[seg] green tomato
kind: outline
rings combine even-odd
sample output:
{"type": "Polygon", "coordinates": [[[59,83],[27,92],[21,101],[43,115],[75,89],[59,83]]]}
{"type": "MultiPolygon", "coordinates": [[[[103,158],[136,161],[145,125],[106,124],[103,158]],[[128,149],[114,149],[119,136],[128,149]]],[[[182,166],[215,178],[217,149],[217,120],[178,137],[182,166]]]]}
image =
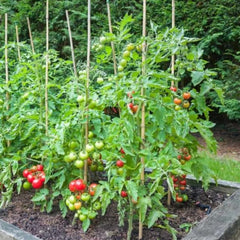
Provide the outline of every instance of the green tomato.
{"type": "Polygon", "coordinates": [[[76,197],[72,195],[68,197],[69,202],[73,204],[76,202],[76,197]]]}
{"type": "Polygon", "coordinates": [[[69,210],[74,211],[75,209],[74,204],[70,203],[68,206],[69,210]]]}
{"type": "Polygon", "coordinates": [[[94,135],[95,134],[91,131],[89,131],[88,136],[89,139],[92,139],[94,135]]]}
{"type": "Polygon", "coordinates": [[[79,220],[82,221],[83,221],[87,219],[87,216],[83,214],[80,214],[79,216],[79,220]]]}
{"type": "Polygon", "coordinates": [[[76,153],[72,151],[72,152],[69,153],[69,158],[70,162],[75,161],[77,158],[77,154],[76,153]]]}
{"type": "Polygon", "coordinates": [[[74,164],[75,166],[76,167],[80,169],[84,167],[84,161],[82,160],[76,160],[74,164]]]}
{"type": "Polygon", "coordinates": [[[77,141],[71,141],[68,145],[71,150],[74,150],[79,147],[79,145],[77,141]]]}
{"type": "Polygon", "coordinates": [[[124,169],[122,168],[118,168],[117,171],[118,175],[123,175],[124,169]]]}
{"type": "Polygon", "coordinates": [[[89,153],[93,151],[94,151],[94,145],[92,144],[87,144],[86,147],[86,151],[89,153]]]}
{"type": "Polygon", "coordinates": [[[64,156],[64,161],[68,163],[71,162],[71,161],[69,157],[69,155],[65,155],[67,156],[64,156]]]}
{"type": "Polygon", "coordinates": [[[124,50],[123,57],[124,58],[128,58],[130,55],[130,51],[126,50],[125,52],[124,50]]]}
{"type": "Polygon", "coordinates": [[[98,84],[102,84],[104,81],[105,80],[101,77],[99,77],[98,76],[97,81],[98,84]]]}
{"type": "Polygon", "coordinates": [[[100,172],[104,171],[104,166],[102,164],[97,167],[97,171],[101,171],[100,172]]]}
{"type": "Polygon", "coordinates": [[[70,204],[71,204],[68,198],[67,198],[65,202],[68,207],[70,204]]]}
{"type": "Polygon", "coordinates": [[[27,181],[23,183],[23,187],[26,191],[27,190],[31,189],[32,186],[30,182],[27,181]]]}
{"type": "Polygon", "coordinates": [[[91,100],[89,104],[89,108],[92,109],[96,108],[97,104],[98,103],[94,100],[91,100]]]}
{"type": "Polygon", "coordinates": [[[98,212],[92,211],[90,211],[88,215],[89,220],[90,219],[94,219],[96,217],[97,213],[98,212]]]}
{"type": "Polygon", "coordinates": [[[85,202],[89,201],[90,198],[90,194],[86,193],[83,193],[81,196],[81,200],[85,202]]]}
{"type": "Polygon", "coordinates": [[[95,151],[92,155],[93,159],[97,160],[100,159],[100,153],[96,152],[95,151]]]}
{"type": "Polygon", "coordinates": [[[124,67],[122,68],[126,67],[127,64],[127,60],[126,59],[122,59],[120,62],[120,66],[124,67]]]}
{"type": "Polygon", "coordinates": [[[92,164],[90,167],[90,170],[94,172],[97,171],[98,166],[96,164],[92,164]]]}
{"type": "Polygon", "coordinates": [[[122,72],[124,68],[124,67],[120,65],[119,67],[118,65],[118,72],[122,72]]]}
{"type": "Polygon", "coordinates": [[[1,98],[0,100],[0,105],[3,105],[4,103],[4,102],[1,98]]]}
{"type": "Polygon", "coordinates": [[[79,153],[79,158],[82,160],[86,160],[89,156],[88,152],[82,151],[79,153]]]}
{"type": "Polygon", "coordinates": [[[94,201],[93,208],[93,209],[97,211],[98,209],[99,211],[101,207],[101,203],[97,201],[95,203],[94,201]]]}
{"type": "Polygon", "coordinates": [[[79,103],[83,103],[85,101],[85,97],[81,95],[77,96],[77,102],[79,103]]]}
{"type": "Polygon", "coordinates": [[[95,143],[95,147],[99,150],[103,148],[104,146],[104,145],[103,141],[98,141],[95,143]]]}
{"type": "Polygon", "coordinates": [[[129,43],[126,48],[127,51],[132,51],[135,47],[133,43],[129,43]]]}

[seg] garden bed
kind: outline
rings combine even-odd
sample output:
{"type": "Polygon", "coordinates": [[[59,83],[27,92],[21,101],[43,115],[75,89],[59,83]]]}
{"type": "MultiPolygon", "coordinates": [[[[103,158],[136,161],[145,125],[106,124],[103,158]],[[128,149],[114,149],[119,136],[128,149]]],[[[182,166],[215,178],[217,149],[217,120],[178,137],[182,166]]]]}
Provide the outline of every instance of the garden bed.
{"type": "MultiPolygon", "coordinates": [[[[7,208],[0,211],[0,218],[24,230],[41,239],[52,240],[58,239],[73,240],[79,239],[90,240],[118,240],[126,239],[127,229],[127,222],[125,227],[118,227],[118,218],[115,204],[113,203],[108,209],[105,217],[98,216],[93,222],[87,233],[84,233],[81,228],[81,223],[77,221],[76,225],[72,225],[73,213],[69,213],[65,219],[63,219],[57,205],[54,208],[52,213],[48,214],[41,212],[38,206],[34,208],[31,199],[34,193],[33,191],[24,191],[20,195],[14,194],[12,201],[7,208]]],[[[189,201],[183,204],[179,203],[173,203],[169,208],[169,213],[176,214],[178,217],[169,220],[174,228],[178,231],[177,238],[180,239],[187,235],[187,231],[194,225],[206,217],[206,212],[195,204],[197,202],[209,206],[212,210],[221,204],[230,194],[215,191],[210,189],[205,192],[200,186],[192,186],[185,189],[189,197],[189,201]],[[185,225],[184,228],[179,227],[185,225]]],[[[144,228],[144,239],[153,240],[160,238],[164,240],[172,239],[172,236],[164,230],[154,227],[150,229],[144,228]]],[[[138,229],[136,224],[133,233],[132,239],[138,239],[138,229]]]]}

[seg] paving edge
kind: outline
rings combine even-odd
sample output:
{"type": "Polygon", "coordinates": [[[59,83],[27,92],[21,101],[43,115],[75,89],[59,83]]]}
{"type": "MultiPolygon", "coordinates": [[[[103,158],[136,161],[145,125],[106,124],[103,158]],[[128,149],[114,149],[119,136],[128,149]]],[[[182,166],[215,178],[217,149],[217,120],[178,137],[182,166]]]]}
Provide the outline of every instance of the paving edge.
{"type": "Polygon", "coordinates": [[[227,199],[219,206],[212,211],[210,215],[209,215],[197,224],[190,232],[186,237],[181,240],[233,240],[240,239],[240,203],[239,205],[240,199],[240,190],[237,190],[227,199]]]}
{"type": "Polygon", "coordinates": [[[0,219],[0,239],[3,240],[40,240],[40,238],[38,238],[30,234],[29,233],[22,230],[13,225],[6,222],[0,219]]]}

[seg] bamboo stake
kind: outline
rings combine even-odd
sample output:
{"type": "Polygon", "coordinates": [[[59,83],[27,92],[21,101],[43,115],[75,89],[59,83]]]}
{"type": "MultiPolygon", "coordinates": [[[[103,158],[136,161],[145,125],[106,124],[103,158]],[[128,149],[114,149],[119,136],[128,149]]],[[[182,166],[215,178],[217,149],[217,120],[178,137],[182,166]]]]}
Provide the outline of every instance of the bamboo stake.
{"type": "Polygon", "coordinates": [[[47,136],[48,134],[48,76],[49,58],[48,54],[49,48],[49,1],[47,0],[46,3],[46,63],[45,80],[45,132],[47,136]]]}
{"type": "MultiPolygon", "coordinates": [[[[172,0],[172,28],[176,27],[175,26],[175,0],[172,0]]],[[[175,62],[175,58],[174,53],[171,58],[171,74],[174,75],[175,62]]],[[[171,84],[171,86],[174,86],[174,81],[172,81],[171,84]]]]}
{"type": "MultiPolygon", "coordinates": [[[[87,69],[86,88],[86,112],[87,110],[85,129],[85,143],[87,146],[88,142],[89,122],[88,115],[88,109],[89,91],[89,82],[90,72],[90,63],[91,45],[91,0],[88,0],[88,27],[87,32],[88,36],[87,45],[87,69]]],[[[88,165],[87,158],[84,162],[84,181],[87,182],[88,165]]]]}
{"type": "Polygon", "coordinates": [[[76,79],[77,77],[76,63],[75,60],[74,49],[73,45],[72,36],[70,22],[68,12],[68,10],[66,10],[66,16],[68,27],[69,36],[70,42],[71,51],[73,64],[73,68],[75,77],[76,79]]]}
{"type": "Polygon", "coordinates": [[[21,57],[19,43],[19,39],[18,26],[17,25],[15,26],[16,30],[16,36],[17,44],[18,56],[19,62],[21,59],[21,57]]]}
{"type": "MultiPolygon", "coordinates": [[[[117,72],[117,64],[116,60],[115,47],[113,41],[111,41],[112,54],[113,58],[114,73],[116,76],[117,72]]],[[[111,12],[110,7],[109,0],[107,0],[107,4],[108,18],[109,27],[109,31],[112,35],[113,32],[112,29],[111,16],[111,12]]]]}
{"type": "MultiPolygon", "coordinates": [[[[7,47],[8,43],[8,16],[6,12],[5,15],[5,71],[6,85],[8,89],[9,84],[9,80],[8,63],[8,45],[7,47]]],[[[9,100],[10,98],[8,90],[6,92],[6,109],[8,112],[9,108],[9,100]]],[[[10,144],[10,142],[8,139],[7,141],[7,145],[9,148],[10,144]]]]}
{"type": "MultiPolygon", "coordinates": [[[[143,18],[142,35],[144,39],[142,51],[142,73],[143,77],[145,76],[146,72],[146,39],[145,41],[146,33],[146,8],[147,8],[146,4],[146,0],[143,0],[143,18]]],[[[141,138],[142,140],[141,149],[144,149],[145,147],[145,104],[143,101],[141,112],[141,138]]],[[[139,239],[142,239],[143,237],[143,226],[141,213],[139,210],[139,239]]],[[[141,157],[141,163],[142,167],[141,174],[141,183],[144,184],[145,178],[144,169],[145,171],[145,161],[144,157],[141,157]]],[[[141,96],[144,97],[145,92],[143,86],[141,89],[141,96]]]]}
{"type": "Polygon", "coordinates": [[[34,45],[31,31],[30,21],[28,17],[27,16],[27,21],[29,33],[30,41],[32,49],[33,54],[35,54],[34,45]]]}
{"type": "MultiPolygon", "coordinates": [[[[172,0],[172,28],[176,27],[175,26],[175,0],[172,0]]],[[[174,53],[171,57],[171,73],[174,77],[175,69],[174,71],[175,65],[175,57],[174,53]]],[[[169,207],[171,204],[171,192],[168,188],[167,204],[169,207]]],[[[171,84],[172,88],[175,84],[174,81],[172,81],[171,84]]]]}

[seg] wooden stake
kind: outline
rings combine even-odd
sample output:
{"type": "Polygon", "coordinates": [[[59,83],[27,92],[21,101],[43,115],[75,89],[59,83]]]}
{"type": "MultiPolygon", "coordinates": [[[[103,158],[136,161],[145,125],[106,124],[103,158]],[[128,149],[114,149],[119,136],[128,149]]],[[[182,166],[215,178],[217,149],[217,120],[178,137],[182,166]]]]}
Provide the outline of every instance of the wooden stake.
{"type": "MultiPolygon", "coordinates": [[[[176,27],[175,26],[175,0],[172,0],[172,28],[176,27]]],[[[175,61],[175,57],[176,56],[172,55],[171,60],[171,74],[174,75],[175,61]]],[[[175,86],[173,85],[175,84],[173,80],[171,83],[171,86],[175,86]]]]}
{"type": "Polygon", "coordinates": [[[45,79],[45,132],[47,136],[48,134],[48,75],[49,59],[48,53],[49,49],[49,1],[47,0],[46,3],[46,62],[45,79]]]}
{"type": "MultiPolygon", "coordinates": [[[[111,41],[112,54],[113,58],[114,73],[116,76],[117,72],[117,65],[116,58],[115,49],[113,41],[111,41]]],[[[109,0],[107,0],[107,4],[108,18],[109,28],[109,32],[112,34],[113,33],[112,28],[111,18],[111,14],[109,0]]]]}
{"type": "Polygon", "coordinates": [[[19,43],[19,37],[18,30],[18,26],[17,25],[15,26],[16,30],[16,36],[17,44],[18,56],[19,62],[21,59],[21,57],[19,43]]]}
{"type": "MultiPolygon", "coordinates": [[[[88,109],[89,91],[89,85],[90,79],[89,81],[90,75],[90,63],[91,45],[91,0],[88,0],[88,28],[87,33],[88,37],[87,44],[87,69],[86,88],[86,109],[87,113],[86,117],[85,134],[85,143],[87,146],[88,142],[89,124],[88,113],[88,109]]],[[[87,183],[88,164],[87,159],[86,159],[84,163],[84,182],[87,183]]]]}
{"type": "MultiPolygon", "coordinates": [[[[142,51],[142,75],[145,76],[146,74],[146,39],[145,41],[146,33],[146,0],[143,0],[143,22],[142,35],[144,39],[142,51]]],[[[141,112],[141,138],[142,140],[141,149],[144,149],[145,147],[145,104],[143,101],[141,112]]],[[[145,178],[145,161],[144,157],[141,157],[141,164],[142,168],[141,173],[141,183],[144,184],[145,178]]],[[[141,213],[139,210],[139,239],[142,239],[143,237],[143,226],[141,213]]],[[[145,92],[143,86],[141,89],[141,96],[144,97],[145,92]]]]}
{"type": "MultiPolygon", "coordinates": [[[[9,80],[8,65],[8,16],[6,12],[5,15],[5,73],[6,85],[8,88],[9,84],[9,80]]],[[[6,109],[8,112],[9,108],[9,100],[10,98],[8,90],[6,92],[6,109]]],[[[8,139],[7,141],[7,145],[9,148],[10,144],[10,142],[8,139]]]]}
{"type": "Polygon", "coordinates": [[[29,33],[30,41],[32,49],[33,54],[35,54],[34,45],[31,31],[30,21],[28,17],[27,16],[27,21],[29,33]]]}
{"type": "MultiPolygon", "coordinates": [[[[176,27],[175,26],[175,0],[172,0],[172,28],[176,27]]],[[[174,71],[175,65],[175,57],[173,54],[171,57],[171,73],[174,77],[175,69],[174,71]]],[[[167,205],[170,206],[171,204],[171,199],[172,195],[170,190],[168,189],[167,201],[167,205]]],[[[175,84],[173,80],[171,83],[172,88],[174,85],[175,87],[175,84]]]]}
{"type": "Polygon", "coordinates": [[[72,36],[71,30],[69,17],[68,12],[68,10],[66,10],[66,16],[68,27],[69,36],[70,42],[71,51],[73,64],[73,67],[75,78],[77,78],[77,73],[75,60],[74,49],[73,45],[72,36]]]}

